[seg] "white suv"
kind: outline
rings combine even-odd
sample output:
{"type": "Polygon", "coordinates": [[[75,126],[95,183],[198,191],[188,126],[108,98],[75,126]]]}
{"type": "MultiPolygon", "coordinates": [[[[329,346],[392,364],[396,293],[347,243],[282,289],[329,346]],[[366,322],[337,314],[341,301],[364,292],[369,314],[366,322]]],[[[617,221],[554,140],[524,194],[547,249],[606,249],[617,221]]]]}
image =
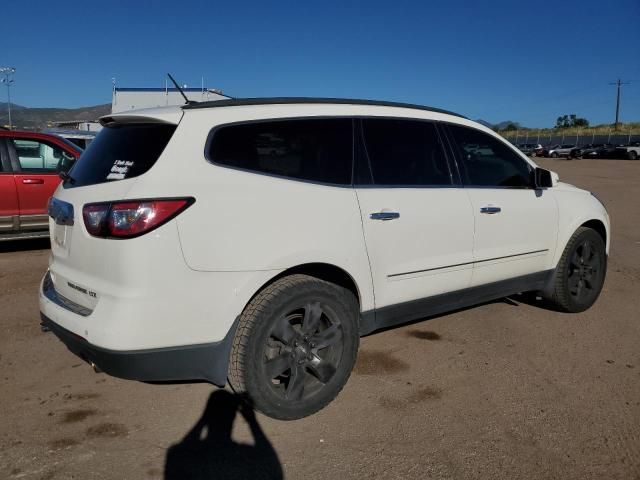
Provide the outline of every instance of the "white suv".
{"type": "Polygon", "coordinates": [[[564,311],[577,312],[590,308],[600,293],[605,276],[610,235],[608,213],[591,193],[560,182],[556,174],[542,169],[491,130],[451,112],[411,105],[367,101],[299,98],[229,100],[128,112],[101,118],[104,129],[90,145],[50,201],[52,256],[39,293],[42,320],[72,351],[99,369],[118,377],[148,381],[204,379],[223,387],[227,382],[263,413],[283,420],[304,417],[326,406],[344,386],[356,359],[360,337],[378,329],[521,292],[535,291],[564,311]]]}

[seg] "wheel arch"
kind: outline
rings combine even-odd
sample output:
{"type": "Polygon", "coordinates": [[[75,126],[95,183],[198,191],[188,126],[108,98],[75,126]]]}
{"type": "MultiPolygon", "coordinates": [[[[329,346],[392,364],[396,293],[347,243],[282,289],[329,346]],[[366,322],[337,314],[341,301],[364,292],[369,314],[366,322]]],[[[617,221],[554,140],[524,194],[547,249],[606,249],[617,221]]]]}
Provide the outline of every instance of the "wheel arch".
{"type": "Polygon", "coordinates": [[[271,284],[284,277],[294,274],[303,274],[336,284],[345,288],[353,293],[358,303],[359,308],[362,308],[363,299],[361,294],[361,290],[352,275],[342,268],[329,263],[316,262],[318,263],[307,263],[294,266],[284,270],[275,275],[257,289],[247,303],[248,305],[258,293],[271,284]]]}
{"type": "Polygon", "coordinates": [[[596,219],[592,219],[585,222],[579,227],[583,227],[590,228],[596,231],[601,237],[607,247],[608,243],[607,228],[601,220],[596,219]]]}
{"type": "Polygon", "coordinates": [[[560,232],[554,257],[550,265],[550,268],[556,268],[567,244],[574,233],[581,227],[586,227],[595,230],[602,238],[605,245],[606,253],[609,253],[610,238],[608,226],[608,223],[605,218],[601,218],[598,216],[593,216],[580,219],[572,223],[560,232]]]}

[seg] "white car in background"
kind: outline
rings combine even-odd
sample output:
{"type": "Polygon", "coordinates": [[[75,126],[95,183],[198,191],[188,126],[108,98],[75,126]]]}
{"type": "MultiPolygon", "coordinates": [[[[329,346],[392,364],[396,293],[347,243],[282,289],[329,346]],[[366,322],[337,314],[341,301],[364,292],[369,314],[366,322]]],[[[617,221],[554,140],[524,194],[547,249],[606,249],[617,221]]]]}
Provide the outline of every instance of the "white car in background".
{"type": "Polygon", "coordinates": [[[227,381],[257,409],[277,419],[296,419],[314,413],[333,400],[346,383],[356,359],[360,336],[386,327],[521,292],[535,291],[566,312],[581,312],[596,302],[605,278],[610,235],[609,218],[603,205],[591,193],[558,181],[557,175],[541,168],[492,131],[457,114],[419,106],[370,101],[296,98],[292,99],[239,99],[127,112],[101,118],[104,128],[81,157],[49,203],[52,255],[39,295],[42,320],[72,351],[99,369],[118,377],[148,381],[206,380],[222,387],[227,381]]]}
{"type": "Polygon", "coordinates": [[[548,156],[553,158],[564,157],[571,158],[572,152],[576,149],[576,145],[572,144],[563,144],[561,145],[557,145],[549,149],[548,156]]]}
{"type": "Polygon", "coordinates": [[[640,142],[634,142],[627,145],[622,145],[616,148],[616,153],[620,154],[614,156],[618,158],[623,158],[631,160],[636,160],[640,159],[640,142]]]}

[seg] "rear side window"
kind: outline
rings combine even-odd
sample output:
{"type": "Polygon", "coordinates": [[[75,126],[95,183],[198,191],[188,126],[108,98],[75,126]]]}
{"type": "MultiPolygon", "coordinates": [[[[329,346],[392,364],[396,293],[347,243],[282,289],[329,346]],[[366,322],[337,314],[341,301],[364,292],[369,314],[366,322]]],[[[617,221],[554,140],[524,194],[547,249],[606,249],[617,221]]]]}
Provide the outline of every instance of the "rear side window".
{"type": "Polygon", "coordinates": [[[471,128],[455,125],[448,125],[453,137],[454,145],[457,149],[460,156],[467,186],[499,187],[531,187],[531,177],[532,167],[505,143],[481,131],[471,128]]]}
{"type": "Polygon", "coordinates": [[[393,186],[403,185],[410,186],[431,186],[452,185],[451,177],[448,165],[435,125],[431,122],[396,119],[362,119],[362,126],[366,152],[370,165],[374,184],[393,186]]]}
{"type": "Polygon", "coordinates": [[[91,143],[81,156],[69,173],[73,180],[65,182],[65,188],[91,185],[120,180],[136,177],[148,171],[156,162],[168,143],[176,128],[176,125],[156,124],[118,124],[104,128],[91,143]]]}
{"type": "Polygon", "coordinates": [[[304,119],[260,122],[225,126],[216,129],[209,147],[208,156],[209,160],[221,165],[262,173],[309,181],[343,185],[351,184],[352,159],[353,155],[352,119],[304,119]]]}

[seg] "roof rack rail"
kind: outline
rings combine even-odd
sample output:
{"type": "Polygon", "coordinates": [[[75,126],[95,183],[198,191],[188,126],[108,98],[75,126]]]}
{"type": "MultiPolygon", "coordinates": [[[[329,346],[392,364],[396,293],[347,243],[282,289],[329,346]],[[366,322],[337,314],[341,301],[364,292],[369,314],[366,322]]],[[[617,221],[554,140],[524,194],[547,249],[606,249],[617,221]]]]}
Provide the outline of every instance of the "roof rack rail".
{"type": "Polygon", "coordinates": [[[463,118],[467,118],[460,114],[442,109],[413,104],[396,102],[357,99],[337,98],[307,97],[258,97],[256,98],[237,98],[226,100],[217,100],[185,105],[181,108],[186,109],[217,108],[222,107],[236,106],[282,104],[342,104],[361,105],[384,106],[406,108],[447,114],[463,118]]]}

